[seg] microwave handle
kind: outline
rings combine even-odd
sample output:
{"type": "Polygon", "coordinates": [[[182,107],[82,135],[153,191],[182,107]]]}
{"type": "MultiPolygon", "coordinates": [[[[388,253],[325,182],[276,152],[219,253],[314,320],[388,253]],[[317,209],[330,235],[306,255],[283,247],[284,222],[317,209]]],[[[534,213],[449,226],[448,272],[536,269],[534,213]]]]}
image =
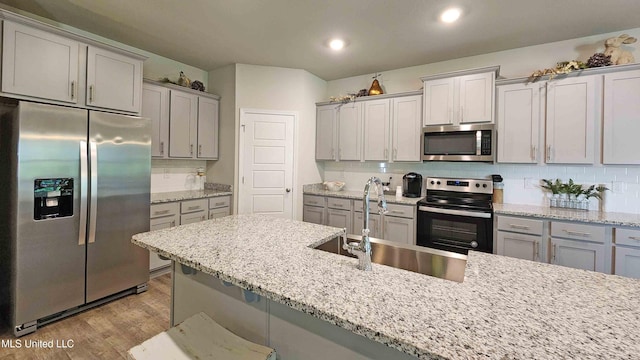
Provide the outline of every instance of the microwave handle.
{"type": "Polygon", "coordinates": [[[482,133],[483,132],[479,130],[477,131],[476,132],[476,155],[481,155],[482,134],[482,133]]]}

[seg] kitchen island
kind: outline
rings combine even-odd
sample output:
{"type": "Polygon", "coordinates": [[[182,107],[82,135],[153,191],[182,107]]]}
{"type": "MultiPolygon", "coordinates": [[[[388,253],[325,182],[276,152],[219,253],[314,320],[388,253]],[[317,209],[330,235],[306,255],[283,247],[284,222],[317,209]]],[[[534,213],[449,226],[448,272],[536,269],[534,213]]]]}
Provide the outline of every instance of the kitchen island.
{"type": "MultiPolygon", "coordinates": [[[[190,269],[247,290],[245,294],[248,303],[253,293],[272,303],[271,312],[280,307],[290,308],[318,321],[377,345],[388,347],[397,352],[398,358],[411,356],[423,359],[550,359],[555,358],[588,359],[630,359],[640,354],[640,281],[621,277],[475,252],[469,252],[464,281],[459,283],[375,264],[371,272],[357,271],[355,259],[321,251],[312,248],[341,234],[341,229],[257,215],[237,215],[133,236],[133,243],[175,260],[175,275],[190,269]]],[[[279,349],[277,331],[270,329],[266,344],[279,349]]],[[[305,346],[304,342],[285,341],[280,344],[305,346]]],[[[180,294],[174,277],[174,299],[180,294]]],[[[360,358],[376,357],[361,353],[360,358]]]]}

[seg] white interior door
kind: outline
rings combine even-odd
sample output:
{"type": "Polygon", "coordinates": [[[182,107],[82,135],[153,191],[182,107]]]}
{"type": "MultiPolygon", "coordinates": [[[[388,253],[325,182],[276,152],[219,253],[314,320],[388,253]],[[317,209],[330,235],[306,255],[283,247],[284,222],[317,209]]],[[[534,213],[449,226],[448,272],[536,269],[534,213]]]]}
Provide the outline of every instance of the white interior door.
{"type": "Polygon", "coordinates": [[[253,110],[241,109],[240,120],[240,173],[238,199],[238,214],[265,214],[287,218],[293,218],[293,205],[294,127],[296,122],[297,114],[293,112],[286,112],[266,110],[253,110]]]}

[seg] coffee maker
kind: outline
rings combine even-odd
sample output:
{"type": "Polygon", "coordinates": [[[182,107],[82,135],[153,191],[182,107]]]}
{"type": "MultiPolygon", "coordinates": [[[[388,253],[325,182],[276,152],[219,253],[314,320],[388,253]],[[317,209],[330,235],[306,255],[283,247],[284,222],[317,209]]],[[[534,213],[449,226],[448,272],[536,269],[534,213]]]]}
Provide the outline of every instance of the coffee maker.
{"type": "Polygon", "coordinates": [[[404,175],[403,178],[403,196],[405,197],[416,198],[421,197],[422,187],[422,177],[420,174],[411,172],[404,175]]]}

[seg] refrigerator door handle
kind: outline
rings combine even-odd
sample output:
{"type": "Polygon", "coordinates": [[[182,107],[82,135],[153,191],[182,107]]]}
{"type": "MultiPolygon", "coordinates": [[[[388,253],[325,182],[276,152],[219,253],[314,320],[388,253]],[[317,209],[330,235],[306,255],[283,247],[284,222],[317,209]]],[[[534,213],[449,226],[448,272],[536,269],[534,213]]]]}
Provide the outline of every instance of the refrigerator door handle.
{"type": "Polygon", "coordinates": [[[87,195],[88,185],[87,178],[88,176],[87,141],[80,141],[80,189],[80,199],[79,222],[79,230],[78,245],[85,245],[86,238],[87,214],[87,195]]]}
{"type": "Polygon", "coordinates": [[[97,149],[97,143],[94,141],[90,141],[90,166],[91,170],[90,177],[91,181],[90,194],[90,207],[89,232],[88,243],[94,243],[95,241],[96,230],[97,212],[97,200],[98,172],[97,149]]]}

